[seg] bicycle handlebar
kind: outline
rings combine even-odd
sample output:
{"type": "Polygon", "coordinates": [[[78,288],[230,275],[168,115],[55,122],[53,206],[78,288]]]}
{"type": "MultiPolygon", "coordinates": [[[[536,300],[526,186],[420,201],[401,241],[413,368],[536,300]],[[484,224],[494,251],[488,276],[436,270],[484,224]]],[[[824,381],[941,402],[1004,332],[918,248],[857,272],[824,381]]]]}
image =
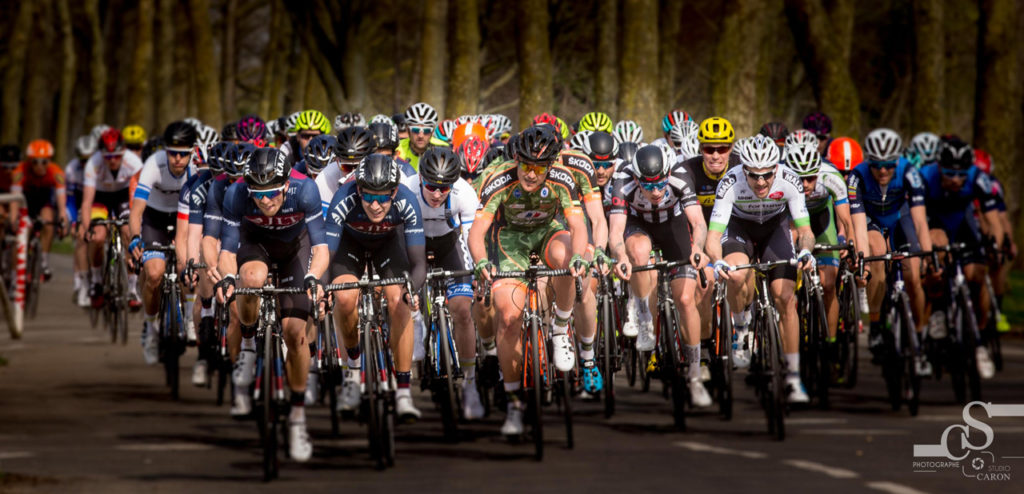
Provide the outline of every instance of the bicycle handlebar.
{"type": "Polygon", "coordinates": [[[731,271],[736,271],[748,269],[752,269],[759,272],[766,272],[778,266],[788,265],[795,266],[799,262],[795,259],[784,259],[786,260],[781,260],[759,263],[752,263],[733,266],[731,271]]]}
{"type": "Polygon", "coordinates": [[[280,294],[296,294],[305,293],[305,288],[293,287],[279,288],[271,286],[265,286],[258,288],[236,288],[234,291],[234,295],[256,295],[258,296],[280,294]]]}
{"type": "Polygon", "coordinates": [[[325,285],[323,288],[325,292],[341,291],[362,288],[372,288],[392,285],[407,284],[407,277],[393,277],[391,278],[384,278],[373,280],[364,278],[354,282],[325,285]]]}
{"type": "MultiPolygon", "coordinates": [[[[632,267],[632,273],[654,270],[665,271],[678,267],[690,266],[692,265],[688,259],[687,260],[673,261],[658,261],[654,263],[632,267]]],[[[695,267],[696,270],[700,279],[701,288],[707,288],[707,281],[703,267],[695,267]]],[[[697,261],[700,262],[699,255],[697,261]]]]}
{"type": "Polygon", "coordinates": [[[457,270],[453,271],[440,269],[435,269],[427,272],[427,280],[430,281],[439,278],[455,278],[467,276],[471,276],[474,274],[473,270],[457,270]]]}

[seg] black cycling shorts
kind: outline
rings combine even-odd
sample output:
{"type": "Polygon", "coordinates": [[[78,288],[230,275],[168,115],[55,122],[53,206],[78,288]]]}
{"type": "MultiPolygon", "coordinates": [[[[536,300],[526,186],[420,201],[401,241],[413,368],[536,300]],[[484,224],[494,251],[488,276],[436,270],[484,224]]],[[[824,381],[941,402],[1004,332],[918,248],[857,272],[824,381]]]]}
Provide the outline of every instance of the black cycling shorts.
{"type": "MultiPolygon", "coordinates": [[[[637,234],[647,236],[650,240],[653,248],[659,248],[662,253],[662,258],[667,261],[683,261],[688,260],[692,252],[690,232],[686,217],[682,215],[673,217],[668,221],[660,223],[651,223],[628,214],[624,231],[624,239],[637,234]]],[[[683,269],[675,268],[669,272],[670,279],[684,278],[696,279],[696,270],[691,266],[687,265],[683,269]]]]}
{"type": "Polygon", "coordinates": [[[892,226],[887,228],[875,221],[869,216],[867,219],[867,229],[877,231],[883,235],[888,241],[891,250],[905,250],[911,252],[917,252],[921,250],[920,244],[913,221],[908,208],[904,208],[900,216],[892,226]]]}
{"type": "MultiPolygon", "coordinates": [[[[268,266],[268,273],[277,275],[277,287],[281,288],[302,287],[311,262],[311,247],[308,233],[304,233],[293,242],[282,242],[268,239],[260,234],[243,228],[241,232],[241,240],[237,255],[239,270],[248,262],[261,262],[268,266]]],[[[293,317],[305,320],[309,317],[310,302],[305,292],[297,294],[279,294],[280,313],[282,318],[293,317]]]]}
{"type": "Polygon", "coordinates": [[[383,239],[368,243],[364,243],[350,237],[343,237],[331,260],[330,269],[332,279],[345,275],[351,275],[357,278],[361,278],[366,274],[367,266],[367,260],[371,262],[377,275],[386,278],[403,276],[403,274],[410,271],[410,267],[403,229],[399,228],[395,230],[393,235],[383,239]]]}
{"type": "MultiPolygon", "coordinates": [[[[168,246],[172,245],[174,238],[174,229],[176,222],[176,213],[173,212],[169,213],[161,212],[147,206],[143,211],[141,237],[144,247],[159,246],[168,246]]],[[[142,262],[145,263],[149,260],[154,258],[161,259],[165,257],[163,252],[149,251],[145,251],[142,258],[142,262]]]]}
{"type": "MultiPolygon", "coordinates": [[[[428,268],[439,268],[452,271],[471,269],[467,264],[468,249],[461,234],[461,229],[455,229],[445,235],[438,237],[427,237],[425,242],[428,259],[428,268]]],[[[473,297],[471,276],[463,276],[447,280],[447,297],[460,296],[473,297]]]]}
{"type": "MultiPolygon", "coordinates": [[[[732,217],[722,237],[722,251],[724,256],[734,253],[744,253],[753,262],[769,262],[793,259],[795,252],[788,214],[779,214],[774,218],[763,223],[732,217]]],[[[772,268],[768,273],[768,280],[783,279],[796,280],[797,271],[794,265],[783,265],[772,268]]]]}
{"type": "Polygon", "coordinates": [[[129,188],[117,191],[109,192],[95,191],[94,204],[99,204],[104,206],[107,210],[108,214],[107,219],[114,219],[127,217],[130,211],[130,203],[129,188]]]}
{"type": "MultiPolygon", "coordinates": [[[[45,188],[32,188],[23,190],[26,206],[30,220],[38,218],[41,210],[47,207],[56,210],[56,203],[53,189],[45,188]]],[[[54,219],[57,220],[60,218],[55,215],[54,219]]]]}

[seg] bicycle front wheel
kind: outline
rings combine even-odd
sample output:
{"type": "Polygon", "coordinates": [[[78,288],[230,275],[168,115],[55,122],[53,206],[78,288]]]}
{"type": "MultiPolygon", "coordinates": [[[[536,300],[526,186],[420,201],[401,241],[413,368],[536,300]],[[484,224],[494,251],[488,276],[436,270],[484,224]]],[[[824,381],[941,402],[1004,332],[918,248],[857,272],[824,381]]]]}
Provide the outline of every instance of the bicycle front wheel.
{"type": "Polygon", "coordinates": [[[719,405],[719,412],[723,419],[731,420],[733,412],[732,367],[732,321],[728,301],[723,298],[721,303],[717,304],[713,310],[712,329],[712,337],[716,340],[714,360],[711,364],[714,379],[716,399],[719,405]]]}
{"type": "Polygon", "coordinates": [[[274,370],[280,357],[278,353],[279,349],[275,343],[271,329],[267,327],[263,339],[263,361],[260,388],[260,394],[262,398],[261,409],[262,413],[260,419],[262,435],[262,451],[264,480],[268,481],[277,477],[278,469],[278,461],[277,454],[278,422],[275,392],[275,375],[274,370]]]}
{"type": "Polygon", "coordinates": [[[615,359],[617,358],[615,330],[612,323],[612,315],[611,304],[608,295],[601,296],[599,320],[602,336],[600,340],[601,369],[603,382],[604,415],[608,419],[615,413],[615,405],[614,374],[616,366],[615,359]]]}
{"type": "Polygon", "coordinates": [[[540,347],[543,339],[536,315],[530,314],[529,324],[527,325],[529,348],[529,364],[523,368],[525,373],[528,369],[533,388],[530,394],[531,398],[529,406],[533,425],[532,432],[535,450],[535,458],[538,462],[543,459],[544,448],[542,411],[543,401],[543,388],[542,375],[544,371],[544,366],[540,359],[542,354],[540,347]]]}
{"type": "Polygon", "coordinates": [[[767,402],[767,414],[769,422],[769,430],[778,441],[785,440],[785,410],[786,404],[785,381],[786,367],[782,352],[781,339],[774,310],[769,310],[765,316],[765,336],[764,340],[765,346],[761,349],[764,354],[765,371],[769,380],[768,385],[770,389],[770,398],[767,402]]]}
{"type": "Polygon", "coordinates": [[[458,399],[455,381],[454,353],[451,348],[454,343],[452,338],[450,321],[446,310],[440,309],[437,316],[438,330],[438,345],[440,349],[438,357],[441,361],[441,371],[444,375],[444,385],[441,389],[443,395],[441,399],[441,413],[445,439],[451,441],[458,441],[458,424],[459,412],[458,399]]]}

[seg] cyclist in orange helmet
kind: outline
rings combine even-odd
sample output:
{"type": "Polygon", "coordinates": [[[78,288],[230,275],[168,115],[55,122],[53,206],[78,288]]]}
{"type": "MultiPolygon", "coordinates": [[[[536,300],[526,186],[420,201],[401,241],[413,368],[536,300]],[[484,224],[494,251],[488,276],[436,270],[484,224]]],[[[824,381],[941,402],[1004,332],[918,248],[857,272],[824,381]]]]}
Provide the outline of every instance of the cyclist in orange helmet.
{"type": "MultiPolygon", "coordinates": [[[[38,139],[29,143],[26,152],[26,160],[21,162],[12,174],[11,192],[24,194],[29,221],[42,221],[41,238],[42,249],[41,264],[45,280],[50,280],[52,273],[49,264],[49,255],[55,231],[52,223],[58,219],[62,230],[70,223],[66,206],[65,179],[63,170],[53,162],[54,150],[52,143],[43,139],[38,139]]],[[[9,215],[12,224],[17,221],[18,215],[9,215]]]]}

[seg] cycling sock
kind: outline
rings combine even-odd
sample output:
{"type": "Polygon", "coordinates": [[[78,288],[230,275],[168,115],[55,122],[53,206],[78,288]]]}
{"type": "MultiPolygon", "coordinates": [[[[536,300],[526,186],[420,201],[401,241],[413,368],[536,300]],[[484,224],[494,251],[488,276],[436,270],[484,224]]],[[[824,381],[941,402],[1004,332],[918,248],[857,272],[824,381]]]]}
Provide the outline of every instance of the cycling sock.
{"type": "Polygon", "coordinates": [[[138,276],[135,274],[128,274],[128,287],[132,294],[137,293],[137,282],[138,276]]]}
{"type": "Polygon", "coordinates": [[[637,302],[637,310],[638,314],[649,314],[650,310],[649,300],[649,296],[641,298],[639,296],[635,299],[637,302]]]}
{"type": "Polygon", "coordinates": [[[590,360],[594,359],[595,354],[594,350],[593,345],[595,338],[594,336],[588,338],[586,337],[580,337],[580,358],[584,360],[590,360]]]}
{"type": "Polygon", "coordinates": [[[208,298],[202,297],[200,299],[201,306],[201,310],[200,312],[201,318],[214,317],[214,310],[212,304],[212,297],[208,298]]]}
{"type": "Polygon", "coordinates": [[[475,363],[476,365],[476,360],[470,360],[468,361],[460,361],[460,367],[462,371],[464,379],[467,382],[475,379],[476,368],[475,363]]]}
{"type": "Polygon", "coordinates": [[[185,294],[185,310],[184,315],[185,313],[187,319],[191,319],[191,316],[193,313],[196,296],[193,292],[192,294],[185,294]]]}
{"type": "Polygon", "coordinates": [[[305,423],[304,396],[304,392],[298,391],[291,391],[290,401],[291,409],[289,415],[289,422],[294,423],[305,423]]]}
{"type": "Polygon", "coordinates": [[[82,285],[85,278],[85,273],[81,271],[75,271],[73,279],[73,287],[75,291],[79,290],[82,285]]]}
{"type": "Polygon", "coordinates": [[[786,353],[785,356],[787,364],[787,369],[790,376],[795,375],[799,376],[799,353],[786,353]]]}
{"type": "Polygon", "coordinates": [[[358,357],[354,358],[356,359],[350,358],[346,358],[346,367],[351,371],[358,372],[360,369],[360,362],[358,357]]]}
{"type": "Polygon", "coordinates": [[[836,336],[830,336],[826,338],[827,343],[832,344],[836,343],[837,339],[836,336]]]}
{"type": "Polygon", "coordinates": [[[49,265],[49,252],[42,252],[41,257],[41,263],[43,267],[48,267],[49,265]]]}
{"type": "Polygon", "coordinates": [[[102,268],[98,267],[91,267],[90,272],[92,283],[97,284],[102,282],[102,268]]]}
{"type": "Polygon", "coordinates": [[[398,389],[408,389],[410,386],[411,376],[411,372],[408,371],[404,372],[396,372],[396,377],[398,389]]]}
{"type": "Polygon", "coordinates": [[[687,364],[688,362],[687,377],[692,380],[700,378],[700,345],[693,345],[685,344],[684,353],[687,364]]]}
{"type": "Polygon", "coordinates": [[[732,316],[734,327],[739,328],[745,328],[749,324],[751,317],[751,313],[747,310],[737,312],[732,312],[732,316]]]}
{"type": "Polygon", "coordinates": [[[361,350],[359,346],[352,348],[346,348],[346,353],[350,361],[354,361],[358,362],[361,354],[361,350]]]}
{"type": "Polygon", "coordinates": [[[517,393],[521,387],[521,383],[517,381],[515,382],[504,382],[503,385],[505,391],[507,395],[509,395],[510,399],[514,399],[518,400],[517,393]]]}
{"type": "Polygon", "coordinates": [[[254,336],[247,337],[243,337],[241,344],[241,349],[250,351],[255,352],[256,348],[255,340],[254,336]]]}
{"type": "Polygon", "coordinates": [[[493,336],[489,338],[481,338],[482,345],[486,355],[493,356],[497,354],[495,338],[493,336]]]}
{"type": "Polygon", "coordinates": [[[291,390],[290,395],[290,404],[293,408],[300,407],[304,406],[304,391],[297,391],[291,390]]]}
{"type": "Polygon", "coordinates": [[[255,336],[257,329],[257,325],[255,324],[251,325],[241,324],[240,325],[241,332],[243,339],[247,339],[252,338],[255,336]]]}
{"type": "Polygon", "coordinates": [[[571,316],[571,311],[567,311],[561,310],[555,303],[554,308],[554,315],[552,333],[556,335],[566,334],[568,330],[568,323],[571,316]]]}

